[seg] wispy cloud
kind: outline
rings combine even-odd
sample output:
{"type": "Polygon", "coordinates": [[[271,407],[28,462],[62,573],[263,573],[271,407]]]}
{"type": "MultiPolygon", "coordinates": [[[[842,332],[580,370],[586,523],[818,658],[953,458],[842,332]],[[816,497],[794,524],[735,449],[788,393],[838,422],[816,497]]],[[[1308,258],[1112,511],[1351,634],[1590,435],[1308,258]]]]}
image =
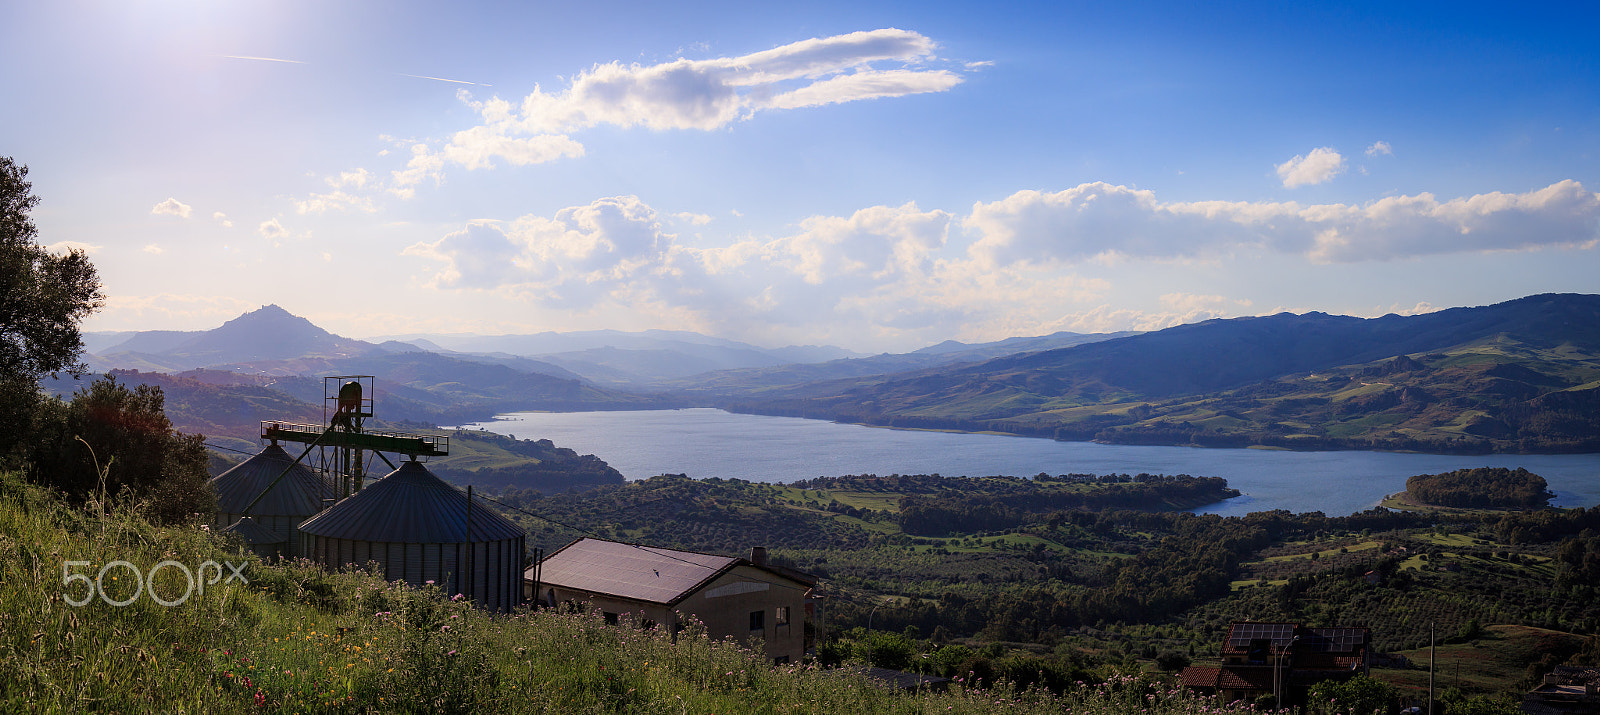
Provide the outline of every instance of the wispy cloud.
{"type": "Polygon", "coordinates": [[[572,78],[560,92],[547,93],[538,87],[516,104],[497,97],[479,101],[462,91],[461,98],[482,116],[482,124],[456,133],[438,150],[424,144],[414,145],[407,167],[394,173],[395,192],[402,195],[426,178],[437,178],[447,163],[471,169],[488,168],[497,159],[517,166],[583,156],[585,148],[569,134],[601,125],[656,130],[715,130],[763,112],[945,91],[964,81],[953,69],[931,67],[937,60],[934,41],[915,32],[889,28],[806,40],[747,55],[700,60],[680,59],[653,65],[610,63],[596,65],[572,78]]]}
{"type": "Polygon", "coordinates": [[[397,73],[401,76],[456,84],[488,87],[493,85],[482,83],[437,77],[402,73],[397,73]]]}
{"type": "Polygon", "coordinates": [[[259,61],[280,63],[301,64],[308,64],[302,61],[278,58],[255,56],[247,56],[223,55],[222,58],[255,61],[259,61]]]}
{"type": "Polygon", "coordinates": [[[213,213],[213,219],[217,221],[225,228],[231,228],[233,225],[232,221],[228,218],[224,212],[219,211],[213,213]]]}
{"type": "Polygon", "coordinates": [[[370,196],[355,193],[365,188],[374,175],[365,168],[358,168],[325,178],[324,182],[334,190],[327,193],[313,193],[307,199],[295,201],[296,209],[299,214],[320,214],[330,210],[342,211],[352,209],[372,214],[377,210],[370,196]]]}
{"type": "Polygon", "coordinates": [[[1379,140],[1375,142],[1365,150],[1365,154],[1370,157],[1374,157],[1380,155],[1393,155],[1392,146],[1386,141],[1379,140]]]}

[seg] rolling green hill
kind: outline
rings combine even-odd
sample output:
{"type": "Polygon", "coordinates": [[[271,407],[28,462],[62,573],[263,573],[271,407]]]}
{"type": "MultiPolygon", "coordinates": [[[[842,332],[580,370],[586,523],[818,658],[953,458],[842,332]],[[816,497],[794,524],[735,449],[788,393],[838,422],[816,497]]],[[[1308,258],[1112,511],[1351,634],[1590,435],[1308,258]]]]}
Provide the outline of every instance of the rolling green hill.
{"type": "Polygon", "coordinates": [[[976,364],[862,379],[830,396],[742,400],[728,406],[739,411],[833,419],[899,427],[1004,431],[1065,439],[1147,444],[1258,445],[1308,449],[1365,448],[1479,452],[1586,451],[1600,449],[1600,295],[1539,295],[1486,307],[1453,309],[1422,315],[1365,319],[1316,313],[1217,320],[1075,347],[1008,356],[976,364]]]}

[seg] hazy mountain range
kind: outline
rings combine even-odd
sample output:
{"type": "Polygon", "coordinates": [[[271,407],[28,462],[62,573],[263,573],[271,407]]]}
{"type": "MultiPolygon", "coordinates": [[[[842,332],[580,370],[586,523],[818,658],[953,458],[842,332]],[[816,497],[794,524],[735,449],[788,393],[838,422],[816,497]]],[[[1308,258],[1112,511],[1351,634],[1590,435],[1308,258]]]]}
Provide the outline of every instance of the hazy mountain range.
{"type": "Polygon", "coordinates": [[[1000,431],[1059,438],[1159,444],[1264,445],[1298,448],[1386,448],[1437,451],[1600,450],[1600,295],[1535,295],[1491,306],[1369,319],[1314,313],[1213,320],[1145,334],[1057,334],[972,345],[948,342],[908,353],[864,356],[826,345],[770,349],[681,331],[546,333],[519,336],[401,335],[370,342],[338,337],[273,305],[245,314],[211,331],[89,334],[91,367],[173,373],[125,378],[162,382],[177,410],[212,415],[177,423],[231,434],[254,422],[249,405],[320,412],[321,382],[314,374],[377,374],[388,418],[453,424],[511,410],[642,409],[697,405],[895,426],[1000,431]]]}
{"type": "Polygon", "coordinates": [[[949,341],[908,354],[871,356],[833,346],[791,346],[771,349],[686,331],[653,330],[640,332],[606,330],[522,335],[408,334],[361,341],[334,335],[275,305],[268,305],[205,331],[163,331],[87,333],[85,362],[95,371],[118,369],[175,373],[202,368],[276,376],[323,374],[361,358],[424,353],[475,363],[499,365],[518,371],[589,383],[601,387],[653,392],[697,388],[700,384],[749,381],[745,375],[695,377],[730,370],[775,370],[768,381],[853,377],[985,359],[1024,350],[1066,346],[1115,336],[1066,333],[972,345],[949,341]],[[791,377],[783,370],[799,365],[813,365],[791,377]]]}
{"type": "Polygon", "coordinates": [[[1268,445],[1295,448],[1380,448],[1437,451],[1600,451],[1600,295],[1535,295],[1487,307],[1457,308],[1416,316],[1389,315],[1372,319],[1312,313],[1215,320],[1068,348],[1014,354],[982,362],[829,383],[826,392],[777,398],[755,397],[730,407],[753,412],[834,419],[895,426],[992,430],[1073,439],[1149,444],[1268,445]]]}

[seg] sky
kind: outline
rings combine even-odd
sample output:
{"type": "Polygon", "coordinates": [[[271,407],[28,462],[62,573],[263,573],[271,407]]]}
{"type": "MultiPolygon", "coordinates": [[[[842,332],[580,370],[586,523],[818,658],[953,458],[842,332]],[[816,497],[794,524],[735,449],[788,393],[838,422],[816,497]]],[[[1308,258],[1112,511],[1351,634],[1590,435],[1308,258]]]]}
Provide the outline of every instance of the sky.
{"type": "Polygon", "coordinates": [[[468,3],[146,0],[0,4],[0,151],[30,168],[41,243],[91,254],[108,300],[85,330],[200,330],[271,303],[346,337],[658,328],[690,330],[763,345],[832,344],[869,353],[1067,331],[1149,330],[1211,318],[1312,311],[1367,316],[1489,304],[1541,292],[1600,292],[1600,44],[1593,36],[1600,9],[1587,2],[1518,6],[1466,3],[1086,3],[468,3]]]}

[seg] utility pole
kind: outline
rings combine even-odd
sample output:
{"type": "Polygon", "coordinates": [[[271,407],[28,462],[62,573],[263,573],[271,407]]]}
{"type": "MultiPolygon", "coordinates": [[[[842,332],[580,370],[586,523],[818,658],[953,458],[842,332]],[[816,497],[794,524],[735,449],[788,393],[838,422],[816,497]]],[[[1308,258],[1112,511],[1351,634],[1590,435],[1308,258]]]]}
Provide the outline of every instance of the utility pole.
{"type": "Polygon", "coordinates": [[[1434,623],[1430,621],[1430,654],[1429,677],[1428,715],[1433,715],[1434,711],[1435,662],[1436,646],[1434,627],[1434,623]]]}

